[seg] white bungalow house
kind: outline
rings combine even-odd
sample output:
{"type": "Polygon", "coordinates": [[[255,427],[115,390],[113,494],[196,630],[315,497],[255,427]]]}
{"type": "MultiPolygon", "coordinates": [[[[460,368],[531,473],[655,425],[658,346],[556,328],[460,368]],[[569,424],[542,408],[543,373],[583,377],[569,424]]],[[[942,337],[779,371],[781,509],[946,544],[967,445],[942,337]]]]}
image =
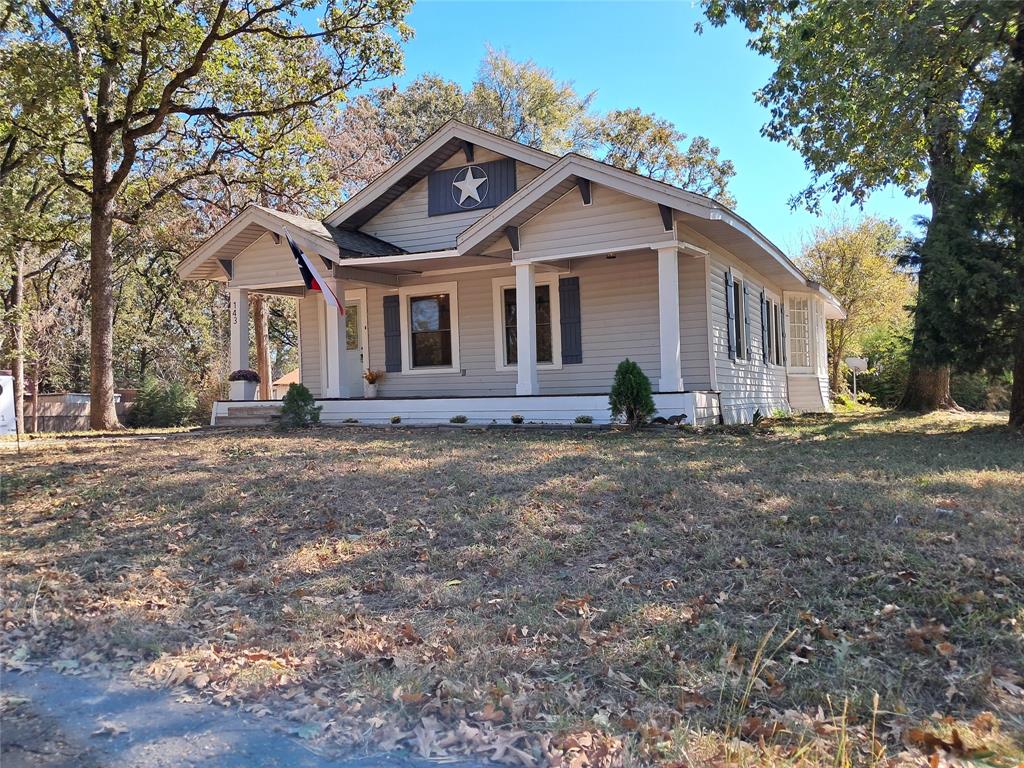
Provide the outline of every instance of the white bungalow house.
{"type": "MultiPolygon", "coordinates": [[[[231,366],[248,368],[248,296],[253,292],[294,297],[298,304],[300,360],[299,377],[321,403],[323,421],[385,422],[398,415],[404,423],[447,423],[453,415],[466,415],[471,423],[507,423],[514,413],[534,422],[566,423],[587,414],[597,423],[609,420],[608,395],[617,363],[629,357],[652,379],[659,414],[698,424],[748,422],[757,410],[828,411],[824,320],[844,316],[835,298],[805,276],[774,244],[734,212],[711,199],[571,153],[560,158],[451,120],[321,222],[251,205],[182,261],[177,270],[184,279],[223,281],[231,296],[231,366]],[[327,307],[319,291],[307,291],[285,237],[287,231],[306,255],[316,255],[337,296],[344,296],[345,317],[327,307]],[[362,374],[368,369],[385,370],[376,399],[365,398],[362,374]]],[[[213,422],[258,408],[277,408],[276,401],[240,403],[240,386],[214,408],[213,422]]]]}

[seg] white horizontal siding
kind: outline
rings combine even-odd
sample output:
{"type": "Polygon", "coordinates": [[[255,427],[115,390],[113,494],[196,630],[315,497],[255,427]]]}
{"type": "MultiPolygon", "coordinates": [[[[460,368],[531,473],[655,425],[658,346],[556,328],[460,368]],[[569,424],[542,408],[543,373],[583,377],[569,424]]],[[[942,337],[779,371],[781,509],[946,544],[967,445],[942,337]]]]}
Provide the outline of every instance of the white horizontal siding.
{"type": "Polygon", "coordinates": [[[521,258],[542,257],[555,257],[598,250],[614,252],[669,239],[672,235],[665,233],[657,205],[600,185],[592,184],[592,205],[584,206],[579,192],[573,189],[521,227],[521,258]]]}
{"type": "Polygon", "coordinates": [[[243,286],[270,286],[294,283],[299,277],[293,256],[285,243],[275,243],[270,233],[265,233],[241,252],[233,259],[231,283],[243,286]]]}
{"type": "Polygon", "coordinates": [[[721,410],[726,423],[750,422],[756,410],[767,416],[775,409],[789,410],[785,367],[763,363],[760,306],[760,292],[766,286],[778,296],[782,295],[776,286],[766,283],[765,279],[745,264],[712,254],[708,274],[708,287],[712,316],[712,339],[718,389],[721,394],[721,410]],[[749,287],[750,328],[752,352],[748,360],[730,360],[728,352],[728,324],[726,304],[725,274],[729,266],[741,272],[749,287]]]}
{"type": "MultiPolygon", "coordinates": [[[[433,217],[428,216],[427,178],[423,178],[367,223],[360,230],[412,252],[424,252],[455,248],[457,235],[492,209],[481,208],[433,217]]],[[[520,189],[540,173],[541,169],[516,161],[517,188],[520,189]]],[[[478,163],[503,158],[499,154],[478,148],[473,161],[478,163]]],[[[444,164],[442,168],[465,165],[464,155],[460,152],[444,164]]]]}
{"type": "Polygon", "coordinates": [[[824,412],[831,411],[831,404],[829,396],[827,376],[822,377],[812,373],[807,374],[791,373],[789,377],[789,387],[790,401],[794,410],[805,412],[824,412]]]}
{"type": "MultiPolygon", "coordinates": [[[[656,255],[651,251],[641,254],[628,254],[612,259],[599,258],[576,260],[571,274],[580,278],[583,363],[538,371],[542,394],[596,393],[609,391],[616,366],[627,357],[638,363],[655,384],[660,370],[656,255]]],[[[440,277],[458,284],[460,359],[463,372],[388,374],[380,385],[381,396],[462,395],[514,395],[516,380],[516,370],[496,370],[492,278],[512,275],[512,269],[497,270],[440,277]]],[[[383,296],[394,291],[372,286],[368,288],[370,367],[384,368],[383,296]]],[[[403,281],[403,285],[428,284],[434,281],[429,276],[403,281]]]]}
{"type": "Polygon", "coordinates": [[[679,256],[680,321],[681,364],[684,389],[689,390],[711,389],[710,362],[708,345],[705,259],[679,256]]]}
{"type": "Polygon", "coordinates": [[[300,362],[300,380],[314,396],[320,396],[322,392],[321,385],[321,352],[323,336],[320,332],[320,317],[319,306],[322,300],[319,294],[297,299],[300,346],[299,352],[300,362]]]}

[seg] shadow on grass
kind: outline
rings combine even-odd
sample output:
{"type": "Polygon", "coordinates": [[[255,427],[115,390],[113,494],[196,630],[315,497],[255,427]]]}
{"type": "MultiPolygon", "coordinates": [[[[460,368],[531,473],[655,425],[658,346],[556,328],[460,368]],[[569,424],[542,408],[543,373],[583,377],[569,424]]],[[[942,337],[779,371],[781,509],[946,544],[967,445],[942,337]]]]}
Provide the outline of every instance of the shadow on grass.
{"type": "Polygon", "coordinates": [[[772,664],[779,685],[763,696],[775,708],[803,708],[849,698],[862,713],[876,689],[887,706],[924,714],[936,709],[971,712],[984,707],[991,668],[1019,664],[1024,645],[1012,628],[1023,605],[1024,456],[1018,439],[996,428],[929,425],[919,432],[900,415],[881,414],[783,426],[776,434],[745,436],[725,434],[318,430],[303,434],[266,432],[235,435],[204,433],[171,445],[113,446],[29,468],[33,480],[16,487],[8,533],[9,567],[24,591],[35,589],[37,566],[68,576],[91,604],[74,619],[83,633],[135,632],[174,653],[215,641],[339,655],[337,673],[352,685],[442,678],[485,690],[489,685],[547,690],[538,702],[573,719],[589,720],[600,702],[613,701],[624,710],[656,711],[684,690],[723,691],[734,685],[726,659],[750,658],[763,636],[795,634],[772,664]],[[410,656],[397,674],[365,636],[408,621],[427,642],[453,646],[456,656],[447,662],[410,656]],[[907,643],[921,626],[939,626],[954,655],[907,643]],[[550,683],[567,675],[587,692],[582,699],[550,683]],[[609,669],[645,681],[646,690],[609,677],[609,669]],[[348,618],[357,612],[368,625],[354,631],[348,618]]]}

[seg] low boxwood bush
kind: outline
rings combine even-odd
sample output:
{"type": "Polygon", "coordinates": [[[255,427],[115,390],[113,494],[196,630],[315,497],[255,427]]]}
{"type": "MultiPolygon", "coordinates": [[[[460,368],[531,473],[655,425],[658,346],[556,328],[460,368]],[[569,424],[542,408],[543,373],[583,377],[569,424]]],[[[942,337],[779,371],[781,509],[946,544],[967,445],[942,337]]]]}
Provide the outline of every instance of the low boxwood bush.
{"type": "Polygon", "coordinates": [[[289,387],[282,400],[282,407],[280,424],[281,428],[305,428],[319,423],[322,406],[315,405],[315,400],[307,387],[300,383],[293,383],[289,387]]]}
{"type": "Polygon", "coordinates": [[[390,417],[390,423],[393,424],[400,424],[401,422],[401,417],[398,415],[394,415],[390,417]]]}
{"type": "Polygon", "coordinates": [[[627,424],[634,428],[642,427],[656,411],[650,381],[637,364],[627,358],[620,363],[616,370],[609,400],[613,419],[623,418],[627,424]]]}
{"type": "Polygon", "coordinates": [[[184,426],[192,422],[197,406],[197,396],[178,382],[165,383],[153,378],[147,378],[137,393],[136,399],[126,415],[126,424],[131,427],[175,427],[184,426]]]}
{"type": "Polygon", "coordinates": [[[455,415],[450,418],[450,423],[457,424],[463,424],[468,422],[468,417],[464,415],[455,415]]]}
{"type": "Polygon", "coordinates": [[[583,414],[584,415],[579,415],[575,418],[574,423],[579,424],[589,424],[593,423],[593,417],[589,415],[583,414]]]}

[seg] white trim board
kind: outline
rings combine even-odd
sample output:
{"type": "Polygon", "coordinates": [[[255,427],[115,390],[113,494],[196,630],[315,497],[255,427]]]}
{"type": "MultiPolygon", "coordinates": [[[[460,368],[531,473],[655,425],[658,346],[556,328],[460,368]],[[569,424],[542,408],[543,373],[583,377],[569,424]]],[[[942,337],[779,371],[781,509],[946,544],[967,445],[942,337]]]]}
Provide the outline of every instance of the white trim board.
{"type": "MultiPolygon", "coordinates": [[[[318,400],[317,404],[322,406],[321,421],[326,424],[341,424],[347,419],[354,419],[363,424],[389,424],[392,416],[399,416],[404,425],[448,425],[452,416],[467,416],[467,423],[477,425],[510,424],[512,415],[521,415],[526,422],[546,424],[572,424],[578,416],[590,416],[595,424],[610,424],[610,413],[607,394],[500,397],[430,398],[318,400]]],[[[654,393],[654,400],[660,416],[686,414],[686,424],[708,425],[717,423],[719,414],[718,395],[710,392],[683,392],[679,393],[654,393]]],[[[247,412],[257,408],[278,409],[279,401],[220,401],[214,404],[212,424],[216,425],[218,417],[228,416],[231,408],[245,408],[247,412]]]]}
{"type": "MultiPolygon", "coordinates": [[[[508,364],[505,360],[504,335],[504,315],[503,290],[516,287],[516,279],[513,275],[492,278],[492,309],[494,333],[495,370],[500,371],[518,371],[518,364],[508,364]]],[[[552,349],[552,363],[537,363],[537,371],[562,369],[560,309],[559,286],[559,275],[555,273],[535,274],[535,286],[549,285],[549,294],[551,317],[552,349]]]]}

